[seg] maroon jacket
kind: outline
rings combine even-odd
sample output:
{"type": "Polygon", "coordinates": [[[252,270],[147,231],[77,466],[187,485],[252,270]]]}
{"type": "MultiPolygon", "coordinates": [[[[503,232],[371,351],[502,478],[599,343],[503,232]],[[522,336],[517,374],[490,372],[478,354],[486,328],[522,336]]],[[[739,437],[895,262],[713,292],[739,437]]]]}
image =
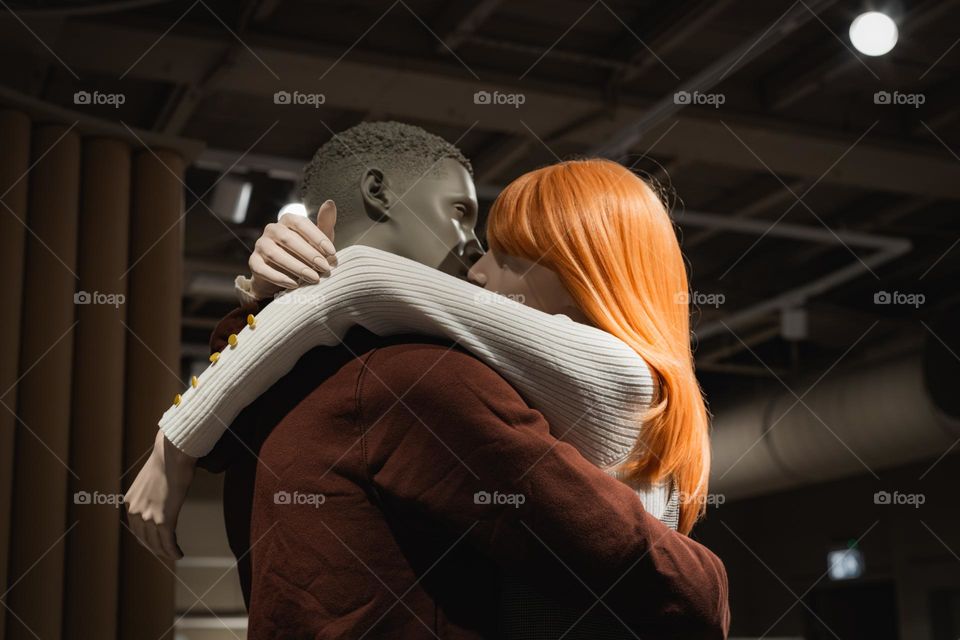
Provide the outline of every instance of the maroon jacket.
{"type": "MultiPolygon", "coordinates": [[[[423,337],[383,339],[355,330],[341,348],[310,351],[289,375],[243,413],[207,463],[216,467],[216,456],[234,458],[228,471],[227,516],[235,553],[251,552],[249,638],[432,637],[459,639],[497,636],[498,584],[503,571],[524,575],[537,590],[578,612],[603,608],[641,638],[725,638],[729,623],[726,575],[721,561],[702,545],[670,529],[645,512],[635,492],[590,464],[572,447],[553,438],[544,419],[498,374],[465,352],[423,337]],[[249,530],[246,526],[251,487],[254,493],[249,530]],[[248,450],[244,461],[235,460],[239,450],[248,450]]],[[[213,343],[242,327],[244,312],[236,311],[221,322],[213,343]]]]}

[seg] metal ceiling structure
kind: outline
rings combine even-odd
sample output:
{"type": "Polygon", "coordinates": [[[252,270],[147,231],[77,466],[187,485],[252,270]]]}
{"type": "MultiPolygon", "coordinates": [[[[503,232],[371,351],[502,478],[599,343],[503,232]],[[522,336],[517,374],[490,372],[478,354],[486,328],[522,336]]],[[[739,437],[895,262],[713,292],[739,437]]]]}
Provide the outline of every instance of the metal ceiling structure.
{"type": "Polygon", "coordinates": [[[200,206],[187,217],[188,260],[185,343],[201,344],[208,327],[230,307],[229,274],[240,270],[261,227],[290,195],[298,169],[334,132],[370,118],[410,121],[458,143],[475,164],[479,191],[486,204],[510,178],[559,158],[603,152],[669,184],[695,294],[722,295],[723,305],[699,305],[695,319],[699,327],[698,361],[708,392],[742,384],[743,376],[769,378],[772,373],[814,371],[840,354],[856,328],[884,320],[860,348],[918,344],[924,320],[957,311],[960,225],[955,214],[960,195],[957,104],[960,51],[950,26],[960,20],[960,1],[928,0],[909,4],[896,14],[902,36],[896,50],[880,59],[856,54],[845,33],[860,5],[841,1],[686,0],[675,3],[617,0],[534,2],[409,0],[330,2],[194,0],[179,1],[12,3],[0,16],[0,50],[6,62],[0,75],[4,90],[145,130],[206,143],[188,178],[208,186],[225,170],[246,175],[255,185],[247,220],[225,227],[200,206]],[[877,291],[923,292],[927,301],[921,309],[875,304],[877,291]],[[122,92],[126,98],[121,106],[74,104],[76,91],[122,92]],[[806,313],[807,334],[784,337],[781,312],[799,307],[806,313]],[[274,104],[276,91],[324,94],[323,104],[291,106],[274,104]],[[475,104],[476,91],[523,94],[522,106],[475,104]],[[925,96],[922,106],[883,103],[877,92],[925,96]],[[677,93],[722,96],[722,103],[678,100],[677,93]],[[786,301],[783,293],[805,292],[786,301]]]}

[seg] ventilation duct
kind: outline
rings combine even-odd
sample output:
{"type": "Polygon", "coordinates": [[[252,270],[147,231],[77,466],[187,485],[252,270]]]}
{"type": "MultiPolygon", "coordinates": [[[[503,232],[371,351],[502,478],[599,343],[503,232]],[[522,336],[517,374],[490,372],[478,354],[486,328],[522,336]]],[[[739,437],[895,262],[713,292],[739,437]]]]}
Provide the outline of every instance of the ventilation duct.
{"type": "Polygon", "coordinates": [[[939,456],[955,444],[960,434],[960,397],[957,387],[960,377],[960,361],[953,350],[937,339],[928,339],[922,352],[834,372],[816,384],[807,395],[797,392],[802,401],[786,390],[757,398],[724,410],[715,410],[711,491],[724,494],[728,499],[744,498],[864,473],[939,456]]]}

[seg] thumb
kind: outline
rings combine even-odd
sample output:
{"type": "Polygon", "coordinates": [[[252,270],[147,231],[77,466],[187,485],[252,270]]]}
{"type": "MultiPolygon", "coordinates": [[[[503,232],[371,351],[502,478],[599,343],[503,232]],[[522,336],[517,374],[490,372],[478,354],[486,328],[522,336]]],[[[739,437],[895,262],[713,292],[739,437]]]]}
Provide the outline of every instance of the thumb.
{"type": "Polygon", "coordinates": [[[337,209],[333,200],[326,200],[319,209],[317,219],[317,226],[332,242],[334,241],[335,227],[337,219],[337,209]]]}

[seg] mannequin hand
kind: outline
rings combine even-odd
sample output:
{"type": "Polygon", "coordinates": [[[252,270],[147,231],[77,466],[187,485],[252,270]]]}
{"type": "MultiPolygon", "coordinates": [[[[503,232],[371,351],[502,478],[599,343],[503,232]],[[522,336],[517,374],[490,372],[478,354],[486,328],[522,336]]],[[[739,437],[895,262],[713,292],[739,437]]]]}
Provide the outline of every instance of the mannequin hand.
{"type": "Polygon", "coordinates": [[[337,213],[333,200],[326,200],[319,209],[316,225],[304,217],[292,214],[283,215],[278,222],[268,224],[255,245],[255,249],[248,262],[252,273],[251,291],[259,299],[269,298],[282,290],[298,288],[299,283],[290,276],[311,284],[319,282],[320,276],[329,273],[332,268],[331,261],[335,264],[334,229],[337,213]]]}
{"type": "Polygon", "coordinates": [[[160,557],[175,559],[184,557],[176,541],[176,526],[179,514],[195,471],[196,459],[182,452],[166,439],[159,429],[152,452],[124,497],[130,527],[140,543],[160,557]]]}

